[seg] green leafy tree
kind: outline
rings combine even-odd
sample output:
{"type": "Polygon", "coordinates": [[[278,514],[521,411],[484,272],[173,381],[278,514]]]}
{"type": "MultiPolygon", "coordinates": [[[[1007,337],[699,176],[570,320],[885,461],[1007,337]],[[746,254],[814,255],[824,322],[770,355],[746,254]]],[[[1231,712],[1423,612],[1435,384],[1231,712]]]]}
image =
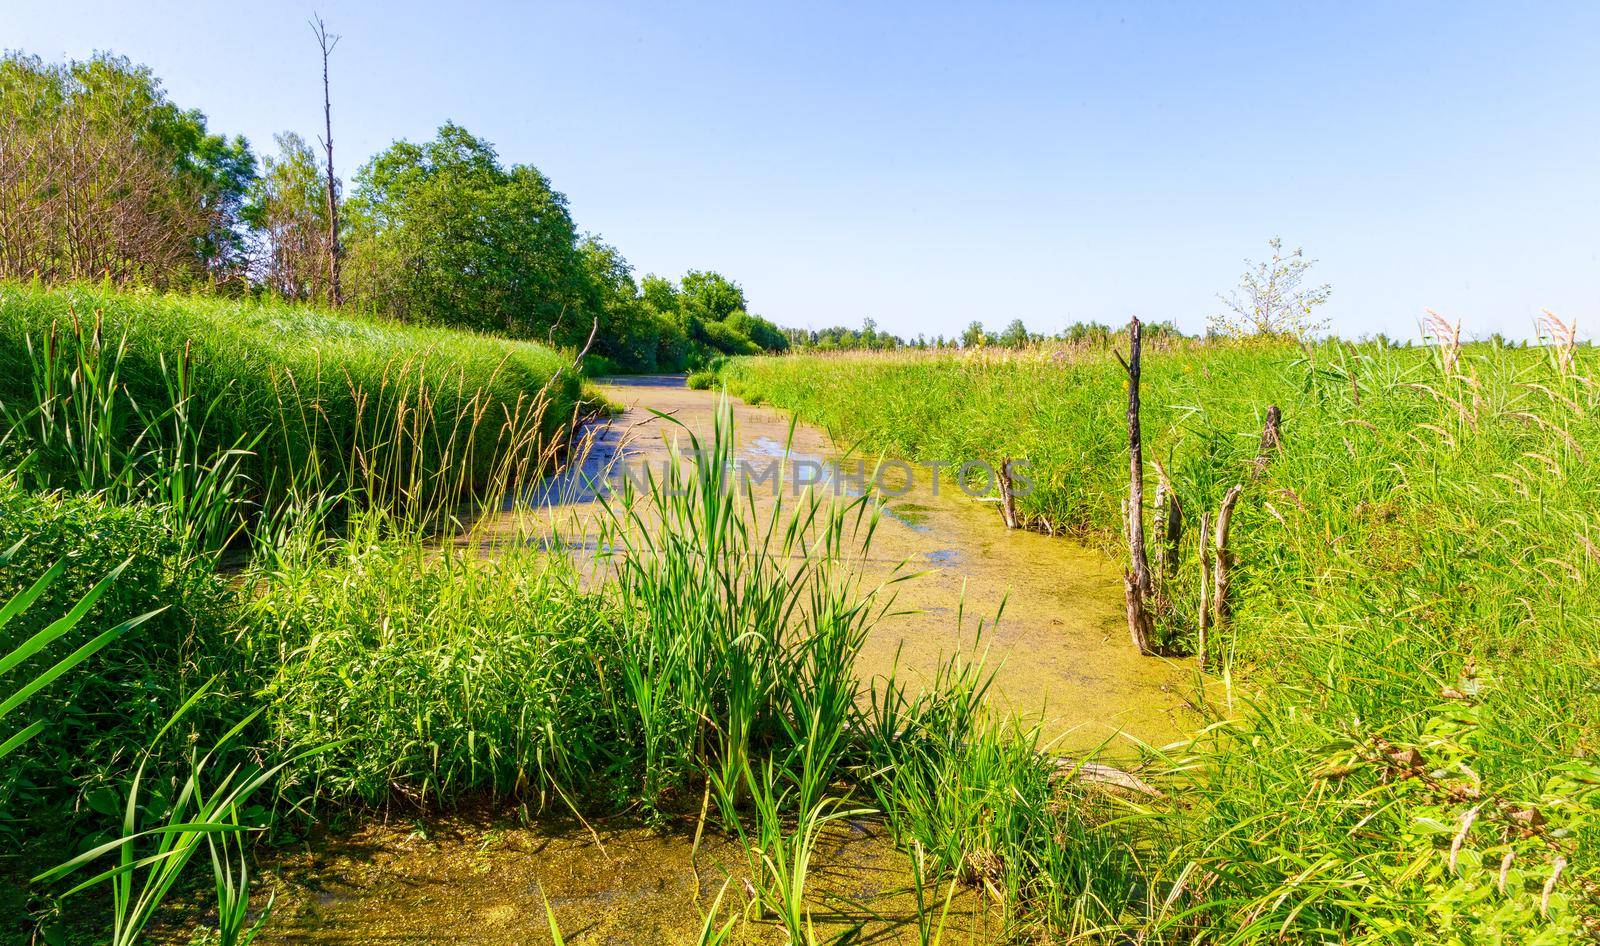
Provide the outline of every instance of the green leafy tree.
{"type": "Polygon", "coordinates": [[[748,311],[748,304],[743,289],[736,283],[713,271],[690,270],[681,281],[681,306],[691,314],[708,321],[724,321],[736,311],[748,311]]]}
{"type": "Polygon", "coordinates": [[[981,322],[974,319],[963,333],[961,337],[961,345],[965,348],[969,348],[981,346],[987,343],[988,337],[981,322]]]}
{"type": "Polygon", "coordinates": [[[646,304],[659,314],[677,314],[681,309],[679,289],[672,280],[652,274],[644,277],[641,281],[641,295],[646,304]]]}
{"type": "Polygon", "coordinates": [[[658,331],[663,332],[657,360],[662,370],[679,370],[698,367],[718,355],[742,355],[784,351],[790,346],[787,334],[772,322],[748,311],[745,293],[737,283],[715,272],[690,270],[679,284],[657,275],[647,275],[641,282],[641,300],[646,308],[658,318],[658,331]]]}
{"type": "Polygon", "coordinates": [[[797,346],[826,350],[891,349],[905,346],[905,341],[899,337],[887,332],[880,331],[872,318],[866,318],[859,330],[841,326],[836,326],[799,334],[804,337],[796,338],[797,346]]]}
{"type": "Polygon", "coordinates": [[[353,296],[396,317],[546,339],[561,344],[581,344],[588,336],[596,295],[564,197],[530,164],[502,168],[491,145],[449,122],[427,143],[397,142],[361,170],[349,209],[351,233],[348,272],[353,296]]]}
{"type": "Polygon", "coordinates": [[[1000,334],[997,341],[999,345],[1012,348],[1022,348],[1029,344],[1031,337],[1025,325],[1021,319],[1014,319],[1000,334]]]}
{"type": "Polygon", "coordinates": [[[211,133],[202,113],[174,106],[149,69],[108,54],[52,65],[37,57],[11,53],[0,61],[0,276],[54,280],[107,278],[115,282],[163,287],[242,279],[246,273],[245,236],[241,218],[246,195],[257,170],[248,142],[211,133]]]}
{"type": "Polygon", "coordinates": [[[276,136],[280,155],[263,159],[261,176],[253,183],[244,215],[256,233],[258,245],[254,254],[254,280],[285,299],[305,301],[327,301],[331,296],[326,262],[328,251],[328,207],[326,183],[314,152],[299,135],[288,133],[276,136]]]}
{"type": "Polygon", "coordinates": [[[632,274],[632,267],[616,248],[591,235],[583,240],[579,248],[593,296],[590,305],[600,318],[595,350],[621,369],[652,372],[660,369],[661,354],[659,343],[664,330],[663,322],[646,302],[632,274]]]}
{"type": "Polygon", "coordinates": [[[762,317],[740,310],[731,314],[724,323],[730,328],[747,338],[763,351],[772,352],[780,352],[788,349],[789,345],[788,338],[775,324],[762,317]]]}

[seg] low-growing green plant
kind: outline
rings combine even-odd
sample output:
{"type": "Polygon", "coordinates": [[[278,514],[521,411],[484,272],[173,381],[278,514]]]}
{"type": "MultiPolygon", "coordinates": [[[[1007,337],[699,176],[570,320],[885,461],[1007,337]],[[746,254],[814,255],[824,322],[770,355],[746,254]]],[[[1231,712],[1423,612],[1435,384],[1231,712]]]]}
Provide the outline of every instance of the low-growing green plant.
{"type": "Polygon", "coordinates": [[[893,676],[874,692],[863,730],[872,776],[866,780],[898,843],[916,858],[919,884],[938,877],[975,886],[1003,905],[1012,926],[1080,937],[1138,924],[1145,890],[1137,837],[1110,824],[1133,810],[1101,790],[1072,781],[1073,768],[1064,768],[1039,745],[1037,732],[993,713],[985,698],[993,677],[981,661],[957,654],[943,664],[927,687],[914,692],[893,676]]]}
{"type": "Polygon", "coordinates": [[[742,775],[753,810],[754,830],[746,830],[743,819],[736,817],[731,820],[751,859],[751,872],[760,908],[778,922],[791,946],[814,946],[818,943],[807,895],[807,884],[822,831],[834,822],[871,813],[869,808],[851,807],[845,799],[821,794],[828,786],[816,784],[806,767],[798,773],[781,769],[770,756],[758,772],[747,764],[742,775]]]}
{"type": "Polygon", "coordinates": [[[249,726],[255,714],[234,725],[205,753],[189,748],[189,773],[169,798],[146,784],[153,748],[210,691],[209,683],[186,702],[156,736],[142,757],[128,785],[119,835],[33,878],[35,883],[55,881],[70,876],[109,855],[116,856],[117,865],[87,878],[60,894],[62,900],[103,884],[111,889],[112,900],[111,946],[131,946],[143,940],[144,931],[184,874],[187,866],[204,845],[213,860],[222,939],[231,946],[253,940],[255,932],[245,927],[248,899],[247,873],[235,874],[233,850],[216,838],[248,830],[240,823],[240,809],[288,763],[265,766],[237,762],[213,782],[209,769],[226,767],[225,758],[234,740],[249,726]]]}
{"type": "Polygon", "coordinates": [[[492,559],[448,548],[434,552],[414,538],[367,539],[358,529],[355,537],[302,561],[251,573],[246,642],[266,675],[267,720],[282,751],[292,754],[331,742],[337,745],[297,766],[292,775],[316,799],[384,804],[397,792],[417,802],[447,800],[475,790],[542,795],[558,788],[609,798],[634,764],[634,731],[619,720],[606,668],[618,643],[605,602],[579,589],[569,571],[531,550],[508,549],[492,559]]]}
{"type": "Polygon", "coordinates": [[[8,561],[0,565],[0,601],[35,592],[31,607],[14,615],[0,630],[0,653],[52,629],[61,632],[14,670],[12,675],[42,671],[92,643],[101,633],[131,616],[148,615],[135,634],[123,634],[103,643],[90,667],[64,675],[29,701],[38,717],[52,721],[26,751],[0,762],[0,784],[13,812],[26,811],[29,818],[0,821],[6,843],[28,856],[72,843],[82,830],[71,816],[128,773],[134,756],[209,675],[225,674],[230,698],[240,682],[230,674],[239,668],[224,612],[231,592],[210,566],[192,559],[164,516],[151,509],[112,504],[104,497],[29,493],[0,477],[0,518],[8,538],[18,543],[8,561]],[[85,607],[75,626],[63,628],[56,619],[85,607]],[[34,585],[46,573],[56,576],[42,587],[34,585]]]}
{"type": "MultiPolygon", "coordinates": [[[[0,655],[0,720],[126,633],[160,612],[154,611],[124,621],[96,635],[53,663],[33,673],[21,670],[59,639],[73,631],[90,611],[100,597],[118,578],[128,563],[124,562],[88,590],[68,612],[0,655]]],[[[27,611],[64,572],[65,562],[57,562],[25,590],[9,598],[0,608],[0,631],[27,611]]],[[[44,731],[50,724],[45,718],[36,719],[13,732],[0,743],[1,761],[44,731]]],[[[0,554],[0,565],[9,565],[20,549],[20,543],[0,554]]]]}

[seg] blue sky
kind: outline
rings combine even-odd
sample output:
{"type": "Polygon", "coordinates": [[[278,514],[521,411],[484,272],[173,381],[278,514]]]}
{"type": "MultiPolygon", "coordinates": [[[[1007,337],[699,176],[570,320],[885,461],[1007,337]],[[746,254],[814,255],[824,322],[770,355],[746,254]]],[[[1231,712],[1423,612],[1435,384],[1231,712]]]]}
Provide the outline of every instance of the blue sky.
{"type": "Polygon", "coordinates": [[[568,195],[578,224],[617,245],[642,273],[713,267],[743,283],[756,309],[783,324],[814,327],[869,318],[901,334],[954,333],[975,317],[994,327],[1020,316],[1034,330],[1053,331],[1074,320],[1170,319],[1195,330],[1274,233],[1320,259],[1316,277],[1335,286],[1326,313],[1341,334],[1413,335],[1424,306],[1463,320],[1467,333],[1527,335],[1541,306],[1600,327],[1600,4],[1378,3],[908,4],[288,2],[259,5],[8,0],[0,14],[0,45],[56,58],[112,49],[152,66],[179,104],[204,110],[217,130],[242,133],[266,151],[275,131],[320,129],[320,74],[306,19],[315,9],[343,39],[333,59],[337,156],[345,175],[397,137],[424,138],[448,118],[495,142],[504,161],[535,163],[568,195]]]}

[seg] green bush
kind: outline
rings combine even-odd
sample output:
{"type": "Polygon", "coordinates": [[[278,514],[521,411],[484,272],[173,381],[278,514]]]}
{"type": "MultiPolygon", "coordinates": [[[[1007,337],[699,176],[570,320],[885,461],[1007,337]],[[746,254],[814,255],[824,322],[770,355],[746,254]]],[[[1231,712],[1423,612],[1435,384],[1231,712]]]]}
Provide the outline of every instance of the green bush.
{"type": "Polygon", "coordinates": [[[51,665],[114,624],[159,609],[165,609],[28,702],[31,717],[49,720],[50,728],[0,765],[0,790],[10,796],[10,811],[28,811],[33,832],[52,823],[44,814],[83,792],[89,796],[114,779],[181,703],[212,675],[236,669],[225,624],[230,593],[222,580],[183,554],[180,540],[154,510],[108,504],[97,498],[31,494],[0,478],[0,542],[20,544],[14,557],[0,568],[0,601],[23,591],[60,560],[67,564],[63,574],[28,611],[5,627],[0,652],[5,652],[61,615],[99,581],[126,561],[126,568],[74,630],[13,672],[23,675],[51,665]]]}
{"type": "Polygon", "coordinates": [[[584,357],[582,371],[584,377],[593,378],[611,376],[619,373],[618,365],[604,355],[589,354],[584,357]]]}
{"type": "Polygon", "coordinates": [[[326,801],[383,804],[396,792],[417,801],[452,801],[471,791],[546,793],[553,785],[605,797],[621,782],[636,753],[618,723],[599,667],[616,645],[602,602],[576,591],[569,577],[531,553],[511,551],[493,558],[454,554],[439,556],[408,542],[342,546],[335,561],[317,558],[254,576],[255,593],[243,614],[249,650],[271,671],[265,690],[273,741],[286,754],[332,743],[295,770],[307,793],[326,801]]]}

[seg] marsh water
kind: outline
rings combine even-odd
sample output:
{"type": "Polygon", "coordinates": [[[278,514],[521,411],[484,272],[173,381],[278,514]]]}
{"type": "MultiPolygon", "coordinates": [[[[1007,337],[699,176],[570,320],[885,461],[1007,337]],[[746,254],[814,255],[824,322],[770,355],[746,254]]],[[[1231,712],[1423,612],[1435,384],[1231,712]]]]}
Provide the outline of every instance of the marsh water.
{"type": "MultiPolygon", "coordinates": [[[[868,584],[910,571],[915,577],[894,585],[894,606],[869,634],[857,668],[865,686],[895,670],[901,679],[925,678],[952,652],[982,653],[995,676],[991,697],[1007,711],[1037,724],[1051,750],[1065,755],[1097,750],[1102,757],[1129,757],[1136,742],[1161,743],[1177,737],[1189,724],[1182,695],[1193,677],[1187,668],[1135,655],[1126,637],[1120,574],[1112,559],[1072,541],[1005,527],[995,504],[976,500],[946,478],[936,489],[928,468],[899,466],[873,491],[875,457],[844,457],[823,430],[794,423],[784,411],[732,401],[738,456],[763,473],[775,459],[785,474],[846,495],[864,492],[881,516],[869,547],[858,557],[868,584]],[[853,479],[858,458],[866,463],[866,480],[853,479]],[[828,474],[827,461],[839,461],[846,476],[828,474]]],[[[324,838],[268,866],[280,907],[264,941],[290,943],[549,943],[547,901],[570,943],[650,944],[694,941],[706,912],[726,883],[725,905],[743,902],[744,854],[710,833],[695,846],[694,819],[668,825],[526,823],[493,812],[374,824],[324,838]]],[[[687,446],[687,433],[710,436],[720,395],[687,389],[680,377],[646,377],[608,381],[601,392],[622,411],[587,428],[583,460],[532,497],[562,536],[581,536],[594,509],[592,485],[621,463],[658,465],[687,446]]],[[[812,888],[819,934],[854,931],[851,942],[917,942],[916,899],[909,863],[868,820],[832,829],[821,849],[812,888]]],[[[953,901],[945,942],[988,942],[1001,922],[979,894],[964,890],[953,901]]],[[[755,923],[741,925],[740,942],[782,941],[775,929],[755,923]]],[[[568,539],[559,546],[587,555],[585,541],[568,539]]],[[[503,532],[525,534],[527,523],[507,520],[503,532]]],[[[752,491],[760,503],[775,489],[764,482],[752,491]]],[[[774,488],[787,495],[789,479],[774,488]]]]}

